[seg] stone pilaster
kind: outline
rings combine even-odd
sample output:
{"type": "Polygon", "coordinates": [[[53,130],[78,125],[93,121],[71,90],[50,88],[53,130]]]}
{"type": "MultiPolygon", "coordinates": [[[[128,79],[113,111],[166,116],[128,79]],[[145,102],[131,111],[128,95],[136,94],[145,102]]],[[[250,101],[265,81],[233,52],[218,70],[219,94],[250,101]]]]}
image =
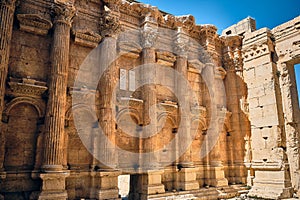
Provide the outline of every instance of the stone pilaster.
{"type": "MultiPolygon", "coordinates": [[[[234,137],[230,137],[228,141],[231,145],[243,142],[245,139],[249,140],[250,134],[250,125],[245,115],[242,119],[242,114],[246,114],[248,113],[247,109],[246,94],[244,82],[238,74],[242,72],[243,67],[241,51],[242,39],[240,36],[232,36],[226,38],[225,41],[226,48],[224,52],[223,59],[223,63],[226,70],[226,74],[225,83],[227,103],[227,107],[232,113],[231,120],[230,120],[233,125],[233,129],[229,134],[234,137]],[[245,101],[241,101],[242,98],[245,101]]],[[[246,182],[246,175],[243,171],[244,156],[245,148],[243,148],[243,145],[235,145],[234,148],[229,150],[228,153],[229,164],[235,167],[232,173],[230,182],[233,183],[246,182]]],[[[249,145],[246,151],[250,151],[250,147],[249,145]]],[[[251,155],[247,155],[248,157],[251,155]]]]}
{"type": "MultiPolygon", "coordinates": [[[[157,27],[155,20],[149,17],[146,17],[144,23],[142,31],[142,41],[143,45],[142,56],[142,61],[143,65],[147,66],[156,63],[156,57],[155,50],[154,46],[158,36],[157,27]]],[[[157,133],[157,117],[156,108],[157,100],[155,86],[153,85],[146,85],[143,90],[142,95],[144,102],[144,106],[143,110],[144,116],[144,125],[149,126],[143,130],[147,131],[142,134],[148,135],[152,135],[157,133]]],[[[152,153],[148,160],[142,159],[140,165],[149,168],[158,166],[158,159],[153,153],[155,150],[156,142],[150,138],[144,140],[142,149],[152,153]],[[145,141],[147,140],[151,140],[150,142],[145,141]],[[152,166],[147,166],[150,164],[152,166]]],[[[143,71],[141,75],[143,80],[146,82],[153,80],[155,83],[156,75],[156,70],[154,65],[149,72],[147,67],[143,69],[143,71]]]]}
{"type": "Polygon", "coordinates": [[[284,133],[284,117],[282,109],[282,100],[278,85],[278,70],[274,60],[274,46],[272,33],[267,29],[261,29],[251,33],[245,34],[243,40],[244,72],[243,74],[248,87],[249,119],[251,122],[252,157],[251,164],[255,176],[253,180],[253,186],[249,193],[249,196],[254,196],[273,199],[290,198],[293,194],[293,190],[291,182],[290,171],[286,149],[286,137],[284,133]]]}
{"type": "MultiPolygon", "coordinates": [[[[186,110],[181,113],[181,118],[180,125],[182,132],[176,134],[183,134],[179,137],[181,141],[177,141],[177,152],[181,152],[179,153],[183,155],[177,155],[179,158],[179,165],[178,163],[179,172],[177,173],[176,188],[178,190],[192,190],[199,189],[199,184],[196,180],[196,173],[198,169],[194,168],[194,164],[192,160],[192,155],[190,146],[187,145],[192,144],[191,140],[193,139],[191,133],[191,116],[190,110],[186,110]],[[187,147],[187,149],[181,149],[182,147],[185,148],[187,147]]],[[[175,67],[179,74],[181,74],[187,81],[188,73],[188,47],[187,47],[189,40],[188,36],[183,32],[182,28],[178,28],[178,32],[176,36],[175,41],[176,46],[174,48],[178,55],[176,61],[175,67]]],[[[179,106],[183,109],[190,109],[190,101],[189,92],[185,91],[185,87],[178,84],[176,85],[177,95],[181,96],[178,98],[182,99],[179,106]]]]}
{"type": "Polygon", "coordinates": [[[5,149],[5,136],[3,130],[3,128],[1,128],[2,120],[2,114],[4,107],[5,86],[6,82],[7,75],[8,69],[8,63],[10,50],[10,46],[12,34],[13,23],[15,7],[15,0],[2,0],[0,3],[0,170],[1,172],[3,170],[3,166],[5,149]]]}

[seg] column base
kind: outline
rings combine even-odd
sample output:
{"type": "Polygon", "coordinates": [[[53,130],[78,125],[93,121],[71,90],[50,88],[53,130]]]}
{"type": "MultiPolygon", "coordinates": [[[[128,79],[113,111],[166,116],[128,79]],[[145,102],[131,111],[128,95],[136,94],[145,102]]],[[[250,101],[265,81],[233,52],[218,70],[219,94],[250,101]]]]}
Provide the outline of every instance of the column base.
{"type": "Polygon", "coordinates": [[[161,183],[162,178],[163,177],[161,177],[164,172],[164,170],[149,170],[141,174],[137,174],[131,175],[130,183],[130,187],[129,198],[131,200],[139,199],[140,200],[147,200],[149,195],[156,194],[161,194],[165,193],[165,186],[161,183]]]}
{"type": "Polygon", "coordinates": [[[145,173],[147,174],[142,174],[143,178],[143,180],[142,193],[145,194],[149,195],[152,194],[160,194],[165,193],[165,188],[161,181],[162,179],[161,177],[164,172],[164,170],[150,170],[145,173]]]}
{"type": "Polygon", "coordinates": [[[183,168],[178,171],[178,179],[176,183],[176,188],[179,192],[180,190],[183,191],[196,190],[200,188],[198,180],[197,182],[196,172],[199,171],[199,168],[183,168]]]}
{"type": "Polygon", "coordinates": [[[95,177],[95,184],[91,190],[91,198],[99,200],[105,199],[107,200],[111,200],[120,199],[119,197],[118,180],[118,176],[122,173],[119,171],[99,171],[97,172],[93,172],[93,176],[95,177]]]}
{"type": "Polygon", "coordinates": [[[273,165],[269,164],[269,166],[265,165],[262,162],[261,165],[253,165],[253,169],[255,170],[255,177],[253,181],[253,186],[248,194],[249,197],[255,197],[271,199],[280,199],[289,198],[293,197],[293,193],[294,191],[292,187],[290,179],[286,177],[288,177],[288,164],[286,164],[283,168],[282,165],[278,163],[277,167],[275,162],[273,165]]]}
{"type": "MultiPolygon", "coordinates": [[[[30,197],[31,200],[66,200],[68,197],[67,192],[65,189],[65,178],[69,176],[68,172],[51,172],[47,173],[42,173],[37,176],[42,180],[42,184],[41,191],[39,192],[33,192],[30,197]]],[[[36,174],[32,175],[35,176],[35,175],[36,174]]]]}
{"type": "Polygon", "coordinates": [[[211,186],[217,187],[221,187],[228,186],[228,181],[225,177],[224,166],[223,166],[221,161],[216,161],[212,162],[210,167],[212,176],[211,179],[211,186]]]}

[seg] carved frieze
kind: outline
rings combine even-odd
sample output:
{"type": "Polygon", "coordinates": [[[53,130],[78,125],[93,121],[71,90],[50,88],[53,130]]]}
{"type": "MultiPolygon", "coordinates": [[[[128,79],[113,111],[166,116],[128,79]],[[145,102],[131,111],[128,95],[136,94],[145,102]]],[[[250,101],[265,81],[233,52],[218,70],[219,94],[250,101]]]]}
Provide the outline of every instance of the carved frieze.
{"type": "Polygon", "coordinates": [[[163,51],[158,51],[157,53],[156,51],[157,63],[164,66],[172,67],[173,66],[175,61],[176,61],[176,56],[173,54],[169,52],[164,51],[162,52],[163,51]]]}
{"type": "Polygon", "coordinates": [[[47,35],[48,31],[52,26],[52,25],[51,21],[48,20],[37,14],[18,14],[17,17],[20,23],[20,30],[36,34],[41,35],[47,35]]]}
{"type": "Polygon", "coordinates": [[[97,47],[102,38],[99,34],[95,33],[95,32],[84,29],[85,30],[72,30],[72,32],[75,38],[75,44],[77,44],[88,47],[92,47],[93,48],[97,47]]]}
{"type": "Polygon", "coordinates": [[[122,55],[133,58],[138,58],[140,55],[141,50],[142,52],[142,47],[137,43],[133,42],[121,41],[118,43],[119,53],[121,55],[122,55]]]}
{"type": "Polygon", "coordinates": [[[189,60],[188,63],[188,69],[191,73],[192,72],[196,73],[201,74],[202,70],[206,67],[204,63],[201,62],[197,59],[193,59],[195,60],[189,60]]]}
{"type": "Polygon", "coordinates": [[[37,98],[41,98],[43,94],[48,88],[46,87],[46,83],[44,82],[37,81],[33,79],[27,78],[20,79],[10,78],[10,81],[8,82],[10,89],[7,94],[16,97],[24,97],[24,96],[37,98]]]}

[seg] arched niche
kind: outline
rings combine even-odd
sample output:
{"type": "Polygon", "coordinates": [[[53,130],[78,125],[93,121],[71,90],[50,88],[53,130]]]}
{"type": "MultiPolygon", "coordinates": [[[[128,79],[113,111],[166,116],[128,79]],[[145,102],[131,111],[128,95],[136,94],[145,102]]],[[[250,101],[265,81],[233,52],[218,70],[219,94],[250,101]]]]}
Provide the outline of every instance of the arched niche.
{"type": "Polygon", "coordinates": [[[94,129],[98,122],[90,107],[82,104],[78,104],[80,105],[75,105],[71,108],[67,110],[66,115],[66,127],[65,134],[66,132],[65,143],[65,148],[64,152],[66,165],[68,165],[70,169],[77,170],[89,170],[93,163],[93,155],[92,155],[94,148],[94,129]],[[74,121],[74,116],[76,117],[74,121]]]}
{"type": "Polygon", "coordinates": [[[40,119],[44,116],[44,104],[41,102],[30,98],[24,97],[20,97],[12,100],[6,107],[3,113],[4,119],[5,124],[6,122],[5,141],[5,148],[4,167],[6,171],[23,170],[32,170],[34,169],[37,145],[38,131],[38,123],[40,119]]]}
{"type": "MultiPolygon", "coordinates": [[[[117,113],[116,120],[116,146],[126,152],[129,152],[138,153],[140,148],[139,143],[139,137],[138,137],[142,130],[142,119],[140,114],[137,109],[131,108],[124,108],[117,113]]],[[[122,154],[123,151],[120,151],[118,157],[119,157],[118,161],[121,168],[134,168],[133,163],[138,163],[137,157],[134,156],[130,157],[126,157],[125,158],[126,154],[122,154]]]]}

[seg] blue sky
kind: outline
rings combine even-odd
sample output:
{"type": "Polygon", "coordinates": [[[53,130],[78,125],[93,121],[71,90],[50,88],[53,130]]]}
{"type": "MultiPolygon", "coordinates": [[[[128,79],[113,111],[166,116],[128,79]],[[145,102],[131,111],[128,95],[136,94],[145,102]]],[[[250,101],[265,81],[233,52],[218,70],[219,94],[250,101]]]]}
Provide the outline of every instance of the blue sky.
{"type": "MultiPolygon", "coordinates": [[[[283,1],[275,0],[243,0],[245,1],[237,0],[168,0],[138,0],[138,1],[156,6],[161,10],[176,15],[181,15],[192,14],[196,19],[196,24],[214,24],[218,29],[218,33],[220,33],[226,28],[249,16],[253,17],[256,21],[257,29],[267,27],[271,29],[300,15],[300,0],[287,0],[283,1]]],[[[300,65],[296,65],[295,69],[298,86],[298,95],[300,98],[300,65]]]]}

